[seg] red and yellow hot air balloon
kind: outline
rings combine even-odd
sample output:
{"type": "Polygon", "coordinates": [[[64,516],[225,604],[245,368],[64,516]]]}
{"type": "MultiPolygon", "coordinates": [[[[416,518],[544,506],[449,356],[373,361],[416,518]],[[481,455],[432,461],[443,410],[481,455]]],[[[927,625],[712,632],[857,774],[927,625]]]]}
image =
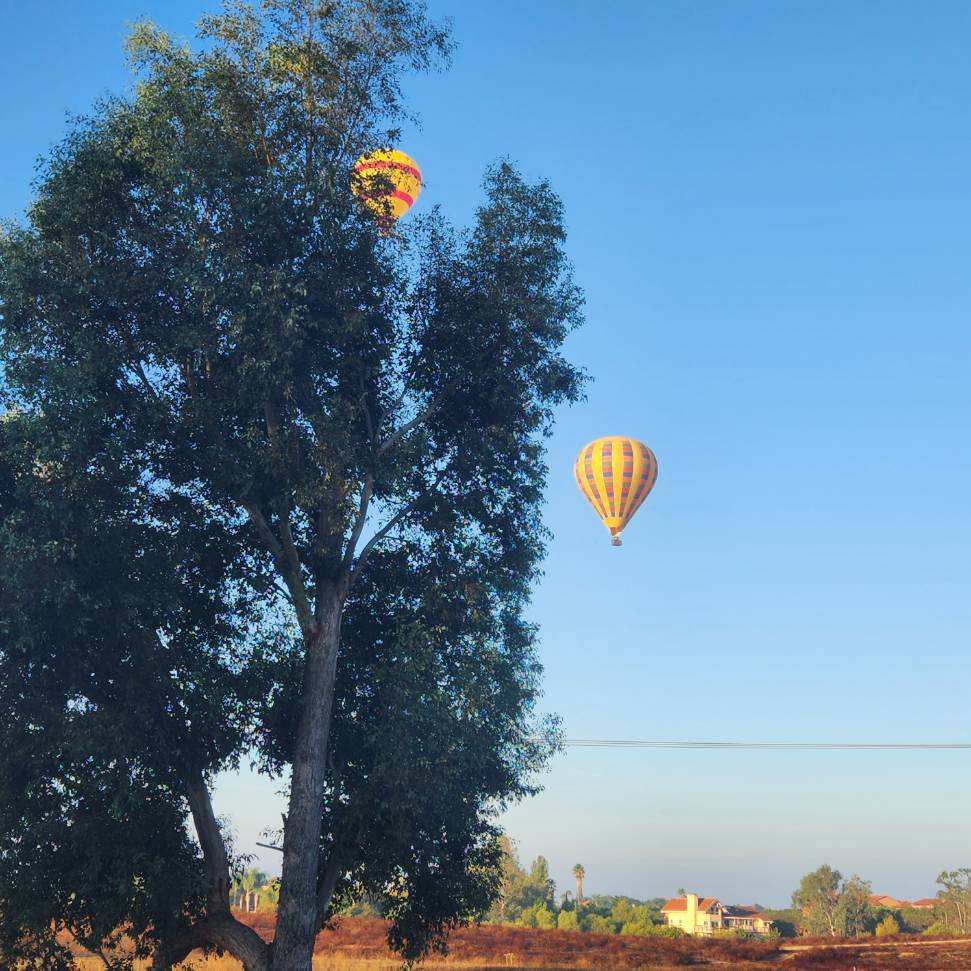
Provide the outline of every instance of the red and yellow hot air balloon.
{"type": "Polygon", "coordinates": [[[652,489],[658,477],[658,465],[655,455],[648,446],[634,439],[622,436],[606,436],[595,440],[581,449],[574,466],[574,474],[579,487],[610,532],[613,546],[621,546],[620,534],[652,489]]]}
{"type": "Polygon", "coordinates": [[[421,172],[416,162],[405,153],[395,149],[377,151],[364,155],[353,166],[351,180],[351,189],[376,215],[383,230],[389,231],[393,224],[411,208],[421,191],[421,172]]]}

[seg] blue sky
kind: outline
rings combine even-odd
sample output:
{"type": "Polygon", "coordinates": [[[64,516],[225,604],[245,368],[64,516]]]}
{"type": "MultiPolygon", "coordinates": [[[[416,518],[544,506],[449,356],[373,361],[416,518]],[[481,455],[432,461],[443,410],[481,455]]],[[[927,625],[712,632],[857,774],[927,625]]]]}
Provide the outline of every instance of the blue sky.
{"type": "MultiPolygon", "coordinates": [[[[777,740],[969,741],[968,684],[971,417],[968,254],[971,249],[971,108],[967,54],[971,7],[960,2],[823,4],[802,1],[437,2],[432,10],[453,17],[459,48],[451,72],[408,83],[424,124],[401,143],[421,164],[427,185],[419,206],[439,202],[458,223],[470,218],[485,165],[502,154],[518,160],[530,176],[549,176],[566,201],[571,256],[588,297],[588,324],[570,339],[569,352],[595,379],[586,403],[563,413],[551,444],[547,523],[556,535],[531,613],[541,625],[547,708],[561,713],[569,737],[777,740]],[[616,551],[572,482],[571,461],[584,442],[608,432],[643,438],[658,454],[661,480],[616,551]]],[[[544,852],[562,890],[574,861],[586,865],[588,891],[664,896],[683,886],[727,900],[783,904],[802,873],[824,862],[873,880],[876,890],[902,896],[929,896],[938,870],[968,864],[969,754],[594,751],[564,753],[544,778],[545,793],[508,813],[506,824],[527,858],[544,852]]],[[[204,8],[198,0],[108,0],[95,4],[0,0],[0,214],[23,211],[34,159],[64,132],[66,112],[82,112],[97,95],[129,84],[120,48],[125,23],[143,13],[184,34],[204,8]]],[[[269,786],[247,775],[221,781],[218,809],[232,817],[244,850],[281,809],[269,786]]]]}

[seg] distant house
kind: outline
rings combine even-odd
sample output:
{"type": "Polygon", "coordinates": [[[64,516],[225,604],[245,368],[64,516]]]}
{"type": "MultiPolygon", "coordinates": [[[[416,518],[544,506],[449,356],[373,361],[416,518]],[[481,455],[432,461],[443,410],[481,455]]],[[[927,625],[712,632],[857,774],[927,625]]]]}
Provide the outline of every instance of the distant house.
{"type": "Polygon", "coordinates": [[[894,910],[910,906],[910,902],[895,898],[889,895],[879,894],[871,894],[868,898],[871,907],[878,908],[884,908],[894,910]]]}
{"type": "Polygon", "coordinates": [[[915,901],[911,901],[895,898],[889,895],[879,894],[874,894],[869,896],[869,902],[872,908],[882,908],[892,910],[897,910],[909,908],[920,909],[932,909],[937,905],[938,901],[930,898],[924,898],[915,901]]]}
{"type": "Polygon", "coordinates": [[[697,894],[690,893],[685,896],[669,900],[661,909],[667,924],[692,935],[708,935],[717,930],[742,930],[763,934],[771,930],[772,920],[764,916],[757,907],[741,905],[727,906],[714,897],[699,898],[697,894]]]}

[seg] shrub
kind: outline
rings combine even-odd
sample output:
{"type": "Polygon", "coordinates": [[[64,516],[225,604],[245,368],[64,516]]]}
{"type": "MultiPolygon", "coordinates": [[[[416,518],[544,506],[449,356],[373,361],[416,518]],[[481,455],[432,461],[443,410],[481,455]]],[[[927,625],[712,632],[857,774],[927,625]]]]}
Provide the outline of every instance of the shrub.
{"type": "Polygon", "coordinates": [[[552,929],[556,927],[558,922],[556,913],[544,907],[536,910],[536,927],[543,929],[552,929]]]}
{"type": "Polygon", "coordinates": [[[651,924],[644,924],[636,936],[657,937],[675,939],[685,936],[685,932],[679,928],[667,925],[651,924]]]}
{"type": "Polygon", "coordinates": [[[900,933],[900,927],[896,919],[891,914],[887,914],[876,927],[875,932],[875,936],[879,937],[890,936],[900,933]]]}
{"type": "Polygon", "coordinates": [[[557,926],[557,919],[555,914],[541,902],[538,902],[533,905],[523,910],[518,923],[524,927],[547,929],[551,929],[557,926]]]}
{"type": "Polygon", "coordinates": [[[585,918],[584,922],[586,926],[585,929],[592,933],[605,934],[613,934],[617,932],[617,927],[614,921],[607,917],[597,914],[591,914],[585,918]]]}
{"type": "Polygon", "coordinates": [[[580,931],[578,918],[575,910],[561,910],[558,915],[557,926],[559,930],[580,931]]]}
{"type": "Polygon", "coordinates": [[[642,917],[625,923],[620,927],[620,934],[626,936],[653,937],[678,938],[685,933],[678,928],[658,923],[642,917]]]}
{"type": "Polygon", "coordinates": [[[729,940],[746,941],[751,941],[762,940],[761,936],[753,932],[743,929],[738,928],[734,929],[723,929],[712,931],[712,937],[729,940]]]}

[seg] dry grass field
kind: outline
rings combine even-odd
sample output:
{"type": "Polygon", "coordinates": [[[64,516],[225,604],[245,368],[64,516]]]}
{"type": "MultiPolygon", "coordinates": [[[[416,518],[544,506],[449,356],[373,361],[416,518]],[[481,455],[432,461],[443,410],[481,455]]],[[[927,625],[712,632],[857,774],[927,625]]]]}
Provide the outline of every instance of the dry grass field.
{"type": "MultiPolygon", "coordinates": [[[[922,938],[870,939],[846,942],[810,941],[739,942],[719,939],[627,937],[525,929],[489,925],[458,930],[451,937],[448,957],[435,956],[425,966],[440,969],[552,969],[670,969],[687,967],[732,969],[736,971],[852,971],[866,971],[893,968],[909,971],[949,971],[953,969],[971,969],[971,940],[931,941],[922,938]]],[[[314,971],[398,971],[402,965],[387,948],[385,941],[386,926],[381,920],[347,919],[318,937],[314,961],[314,971]]],[[[206,957],[193,955],[183,966],[184,971],[240,971],[240,964],[229,957],[206,957]]],[[[270,914],[239,915],[267,939],[272,935],[274,919],[270,914]]],[[[101,962],[93,958],[82,958],[83,971],[102,971],[101,962]]]]}

